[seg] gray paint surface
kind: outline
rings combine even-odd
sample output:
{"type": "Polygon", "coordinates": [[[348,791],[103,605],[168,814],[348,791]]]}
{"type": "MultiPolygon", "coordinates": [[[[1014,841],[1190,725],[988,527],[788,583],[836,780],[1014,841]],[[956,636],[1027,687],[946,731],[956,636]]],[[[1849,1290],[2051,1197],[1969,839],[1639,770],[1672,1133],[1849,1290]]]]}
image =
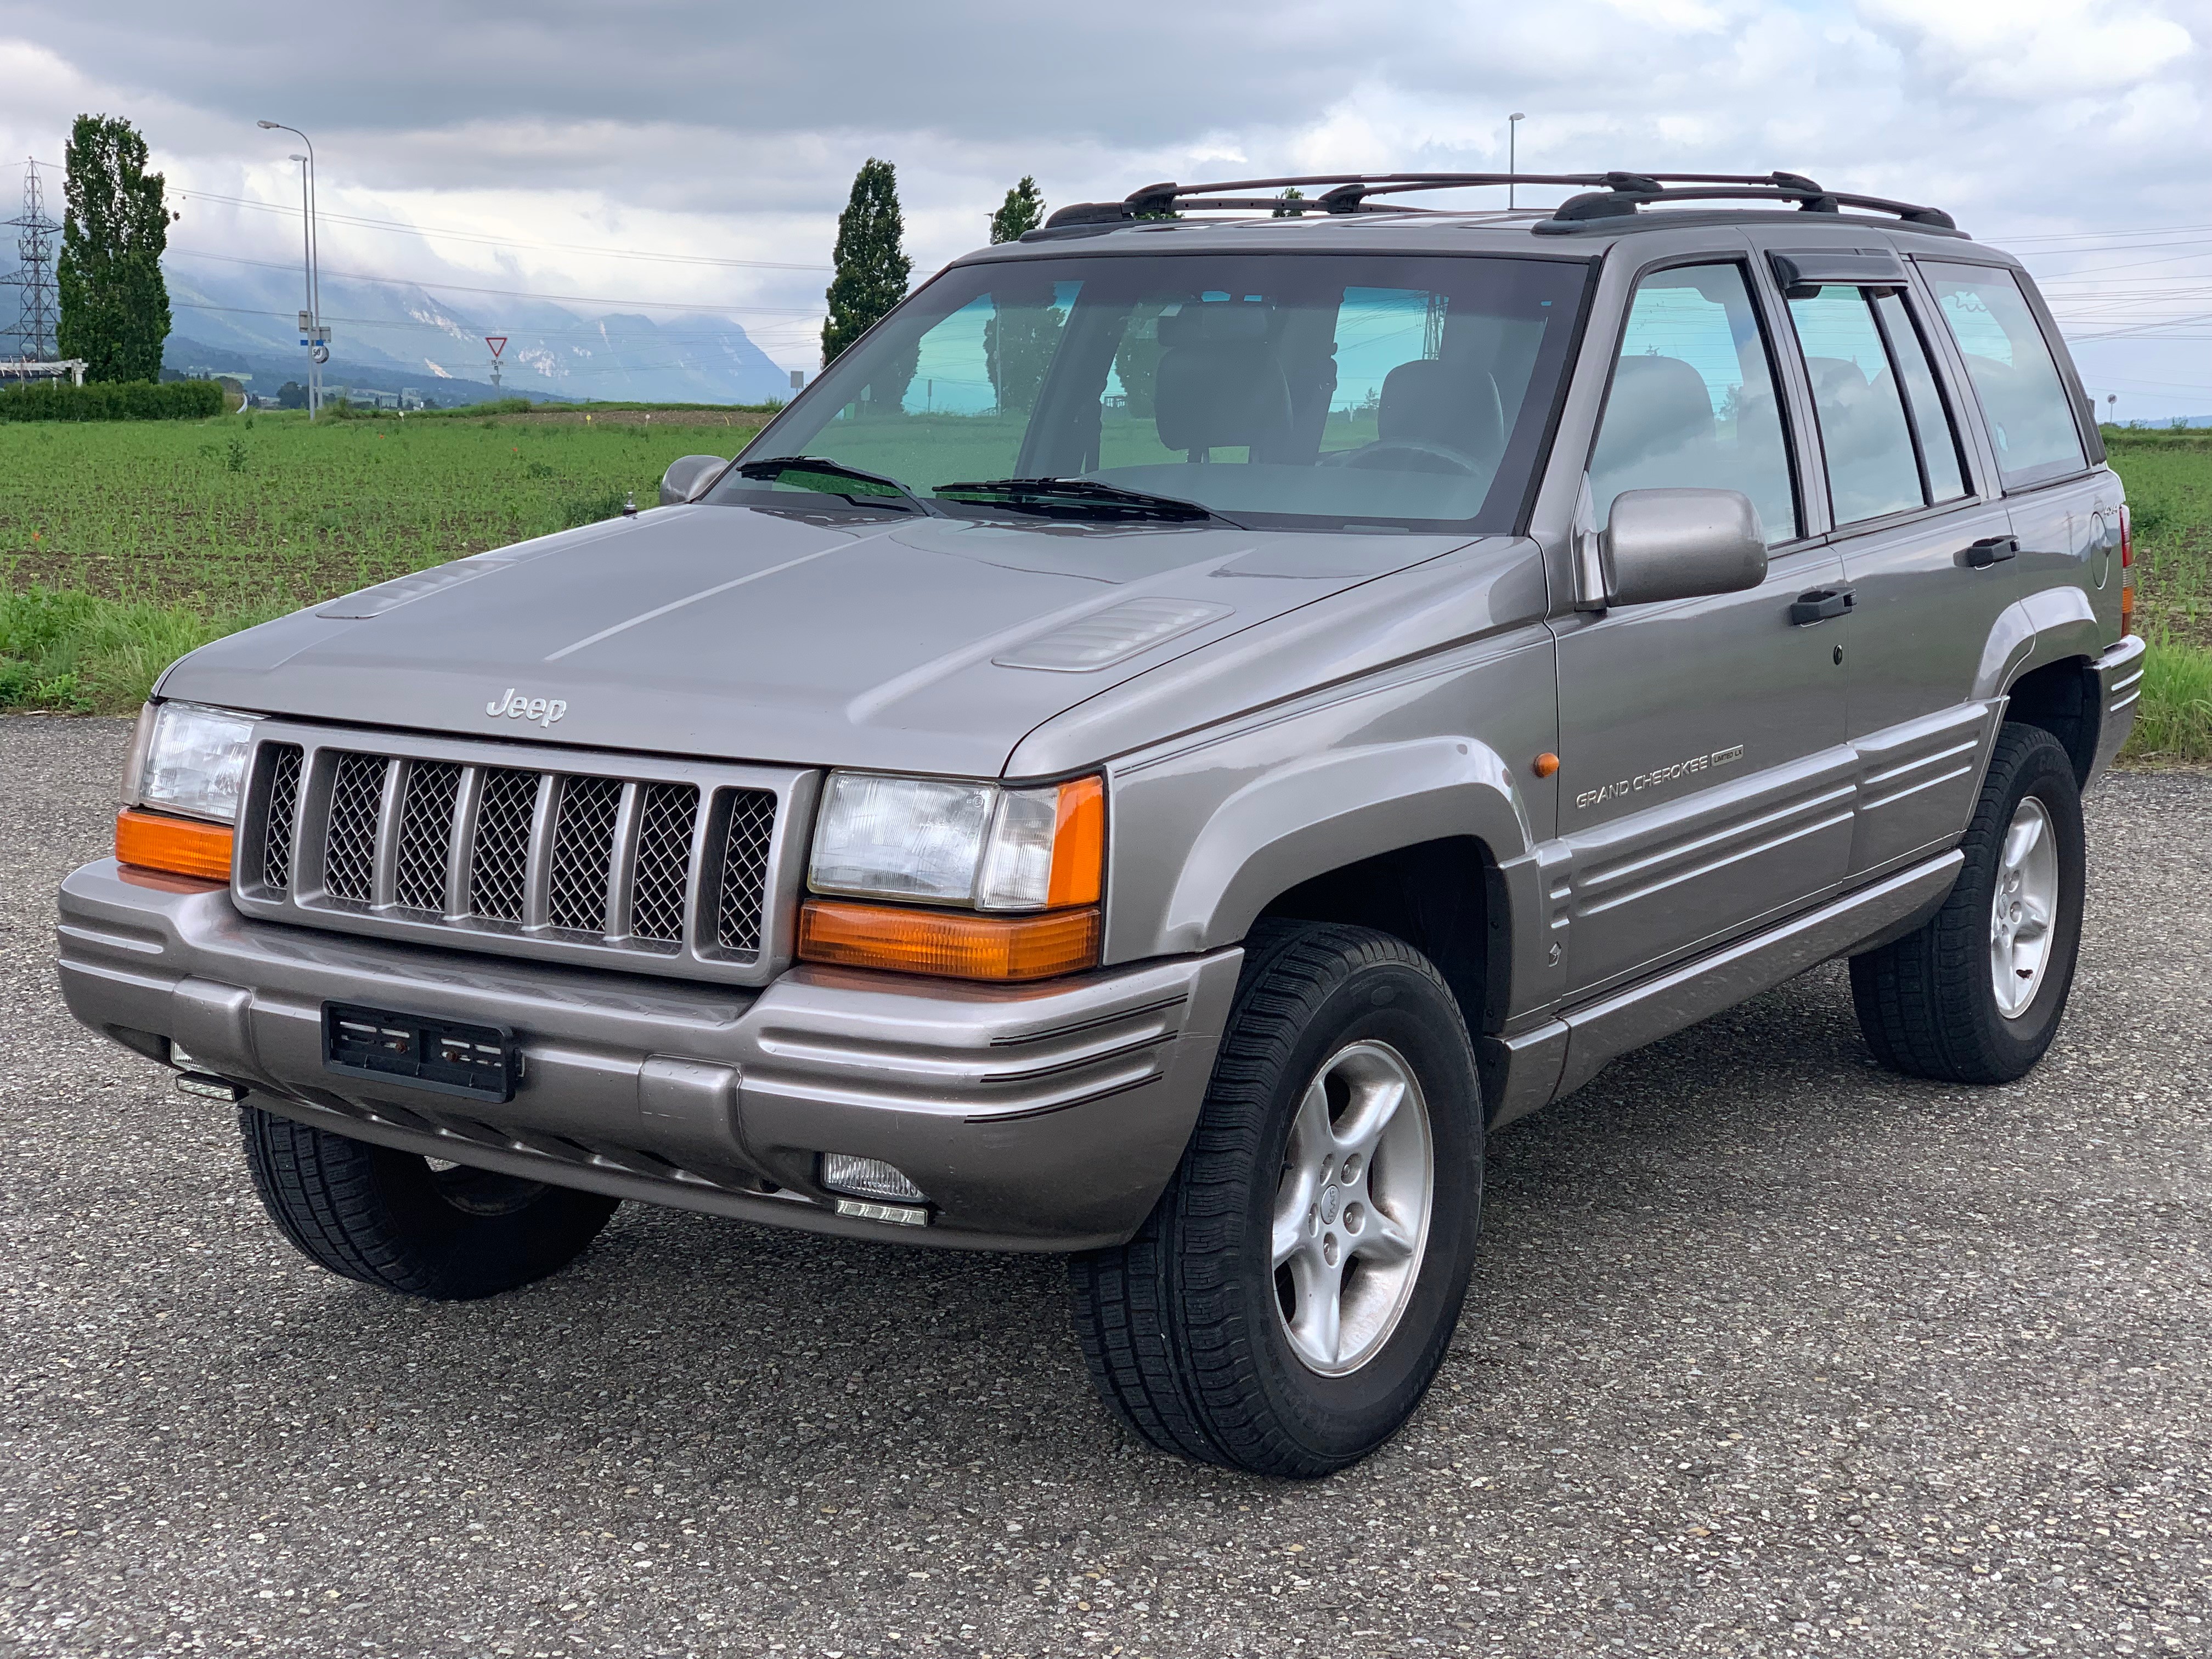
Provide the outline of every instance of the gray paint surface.
{"type": "Polygon", "coordinates": [[[50,965],[50,894],[64,872],[103,851],[126,722],[0,719],[0,773],[17,827],[0,851],[0,985],[15,1014],[0,1041],[0,1115],[7,1141],[0,1493],[9,1518],[0,1650],[59,1658],[167,1649],[399,1659],[567,1651],[637,1659],[696,1652],[1100,1654],[1279,1659],[1291,1635],[1338,1655],[1846,1652],[1875,1659],[1954,1659],[2025,1648],[2069,1656],[2201,1650],[2212,1382],[2201,1362],[2212,1309],[2203,1244],[2212,1195],[2203,1106],[2212,1091],[2201,967],[2212,960],[2212,775],[2120,773],[2090,799],[2091,902],[2075,1012],[2043,1068],[2010,1089],[1964,1091],[1894,1079],[1871,1067],[1838,970],[1826,968],[1662,1044],[1490,1143],[1485,1252],[1439,1383],[1402,1435],[1370,1461],[1323,1484],[1260,1483],[1145,1454],[1115,1439],[1066,1325],[1058,1263],[826,1240],[633,1204],[574,1269],[520,1293],[471,1304],[410,1304],[335,1279],[298,1259],[259,1213],[226,1113],[169,1094],[163,1073],[87,1032],[60,1008],[50,965]]]}

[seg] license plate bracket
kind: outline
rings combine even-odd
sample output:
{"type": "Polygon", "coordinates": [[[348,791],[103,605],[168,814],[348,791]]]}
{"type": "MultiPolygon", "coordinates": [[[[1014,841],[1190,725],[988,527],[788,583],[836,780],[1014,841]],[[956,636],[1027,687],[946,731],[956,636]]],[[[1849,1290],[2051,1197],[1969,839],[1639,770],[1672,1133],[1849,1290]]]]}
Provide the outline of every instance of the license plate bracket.
{"type": "Polygon", "coordinates": [[[521,1073],[520,1051],[513,1029],[337,1002],[326,1002],[323,1008],[324,1064],[328,1071],[355,1077],[366,1077],[474,1100],[499,1103],[512,1099],[521,1073]]]}

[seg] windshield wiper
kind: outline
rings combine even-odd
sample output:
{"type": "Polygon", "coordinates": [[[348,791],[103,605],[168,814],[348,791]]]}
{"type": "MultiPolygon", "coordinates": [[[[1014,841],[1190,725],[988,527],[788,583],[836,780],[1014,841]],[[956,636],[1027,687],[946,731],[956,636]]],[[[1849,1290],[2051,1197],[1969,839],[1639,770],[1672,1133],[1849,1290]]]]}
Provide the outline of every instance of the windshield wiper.
{"type": "Polygon", "coordinates": [[[935,487],[932,494],[939,498],[1002,507],[1016,511],[1066,514],[1099,520],[1146,520],[1167,522],[1216,521],[1243,528],[1235,520],[1193,501],[1127,489],[1094,479],[1044,477],[946,483],[935,487]]]}
{"type": "Polygon", "coordinates": [[[799,472],[874,486],[872,489],[858,492],[827,490],[814,493],[833,495],[858,505],[887,506],[903,502],[896,510],[931,514],[938,511],[898,480],[855,468],[835,460],[804,456],[787,456],[741,462],[734,470],[739,477],[767,482],[779,482],[788,473],[799,472]]]}

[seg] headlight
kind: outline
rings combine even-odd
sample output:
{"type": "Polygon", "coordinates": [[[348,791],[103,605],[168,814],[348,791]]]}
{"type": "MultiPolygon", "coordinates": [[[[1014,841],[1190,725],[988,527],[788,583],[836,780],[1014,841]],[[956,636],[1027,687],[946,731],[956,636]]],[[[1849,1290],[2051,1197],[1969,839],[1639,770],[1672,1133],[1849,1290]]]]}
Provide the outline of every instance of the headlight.
{"type": "Polygon", "coordinates": [[[988,911],[1026,911],[1093,903],[1100,895],[1103,845],[1103,791],[1097,776],[1036,789],[1008,789],[994,785],[842,772],[832,774],[823,801],[808,878],[813,891],[969,907],[988,911]]]}
{"type": "Polygon", "coordinates": [[[131,803],[174,813],[234,824],[236,820],[254,725],[253,717],[184,702],[166,702],[151,707],[143,725],[143,750],[125,789],[131,803]]]}

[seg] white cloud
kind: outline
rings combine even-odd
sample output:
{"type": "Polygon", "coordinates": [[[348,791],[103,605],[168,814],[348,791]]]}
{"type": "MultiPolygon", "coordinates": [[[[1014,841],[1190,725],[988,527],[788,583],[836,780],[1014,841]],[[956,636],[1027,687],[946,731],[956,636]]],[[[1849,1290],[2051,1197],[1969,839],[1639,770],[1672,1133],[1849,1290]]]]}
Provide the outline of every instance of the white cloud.
{"type": "MultiPolygon", "coordinates": [[[[615,250],[663,250],[710,259],[823,263],[853,167],[871,154],[897,162],[918,274],[973,246],[1008,184],[1033,173],[1052,204],[1114,197],[1158,178],[1503,165],[1506,113],[1525,109],[1519,160],[1528,171],[1793,169],[1840,187],[1936,203],[1991,238],[2205,221],[2200,159],[2212,145],[2212,24],[2200,0],[1370,0],[1364,5],[1144,0],[1054,12],[1007,0],[942,0],[929,8],[862,0],[738,13],[706,0],[482,0],[465,9],[415,0],[343,10],[253,1],[0,1],[0,153],[57,158],[69,118],[85,108],[128,115],[144,129],[174,185],[284,206],[297,199],[283,135],[255,131],[255,116],[294,119],[315,132],[327,213],[471,230],[530,247],[410,237],[335,221],[325,228],[325,264],[453,283],[732,309],[787,363],[807,362],[821,276],[630,258],[615,250]]],[[[283,261],[295,257],[296,220],[192,199],[178,245],[283,261]]],[[[2151,370],[2092,348],[2197,412],[2212,412],[2212,343],[2182,337],[2151,370]]],[[[2153,271],[2121,306],[2134,319],[2184,313],[2186,284],[2212,285],[2212,258],[2153,271]]],[[[2122,255],[2039,256],[2053,276],[2122,255]]]]}

